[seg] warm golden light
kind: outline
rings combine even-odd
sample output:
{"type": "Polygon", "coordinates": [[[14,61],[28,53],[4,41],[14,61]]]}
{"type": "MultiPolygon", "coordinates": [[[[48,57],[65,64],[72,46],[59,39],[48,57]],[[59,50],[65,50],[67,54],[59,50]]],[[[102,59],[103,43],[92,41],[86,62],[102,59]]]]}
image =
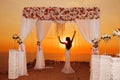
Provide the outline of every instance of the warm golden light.
{"type": "MultiPolygon", "coordinates": [[[[63,44],[59,43],[59,47],[63,49],[65,48],[65,44],[63,44]]],[[[61,38],[62,43],[63,42],[66,42],[65,38],[61,38]]]]}

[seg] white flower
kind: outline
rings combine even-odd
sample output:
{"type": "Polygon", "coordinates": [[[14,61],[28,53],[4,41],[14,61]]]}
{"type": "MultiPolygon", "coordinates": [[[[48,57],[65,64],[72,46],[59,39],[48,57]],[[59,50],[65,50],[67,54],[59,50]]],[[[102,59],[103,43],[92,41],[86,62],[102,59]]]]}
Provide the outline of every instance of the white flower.
{"type": "Polygon", "coordinates": [[[38,40],[37,45],[40,46],[40,41],[39,42],[38,40]]]}
{"type": "Polygon", "coordinates": [[[21,39],[17,40],[18,45],[19,44],[22,44],[23,43],[21,39]]]}
{"type": "Polygon", "coordinates": [[[93,43],[96,43],[97,41],[97,39],[92,40],[93,43]]]}
{"type": "Polygon", "coordinates": [[[111,36],[107,34],[103,35],[102,34],[101,39],[103,39],[105,41],[107,41],[111,39],[111,36]]]}
{"type": "Polygon", "coordinates": [[[96,39],[91,40],[93,44],[91,45],[95,48],[99,47],[98,46],[99,40],[95,38],[96,39]]]}
{"type": "Polygon", "coordinates": [[[119,38],[120,34],[120,29],[119,28],[114,31],[113,32],[113,36],[118,36],[119,38]]]}
{"type": "Polygon", "coordinates": [[[16,34],[15,34],[11,37],[16,40],[17,39],[20,37],[16,34]]]}

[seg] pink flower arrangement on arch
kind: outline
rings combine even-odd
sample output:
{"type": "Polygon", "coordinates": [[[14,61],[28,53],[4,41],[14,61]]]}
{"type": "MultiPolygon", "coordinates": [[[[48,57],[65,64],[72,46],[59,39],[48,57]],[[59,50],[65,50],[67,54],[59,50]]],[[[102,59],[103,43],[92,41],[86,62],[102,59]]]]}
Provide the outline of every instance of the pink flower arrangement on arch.
{"type": "Polygon", "coordinates": [[[100,18],[100,9],[97,7],[90,8],[76,7],[68,8],[54,7],[47,7],[49,8],[45,7],[25,7],[23,10],[23,16],[26,18],[34,19],[47,20],[51,20],[56,21],[56,20],[71,21],[77,19],[96,19],[100,18]]]}

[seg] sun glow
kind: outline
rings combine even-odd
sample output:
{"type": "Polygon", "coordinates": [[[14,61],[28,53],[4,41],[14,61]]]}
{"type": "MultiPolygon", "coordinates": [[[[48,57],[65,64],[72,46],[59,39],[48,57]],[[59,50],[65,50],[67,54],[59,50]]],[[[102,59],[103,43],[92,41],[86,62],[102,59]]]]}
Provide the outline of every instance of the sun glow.
{"type": "MultiPolygon", "coordinates": [[[[59,47],[63,49],[65,48],[65,45],[60,43],[59,42],[59,47]]],[[[65,37],[63,38],[61,38],[62,43],[63,42],[66,42],[65,37]]]]}

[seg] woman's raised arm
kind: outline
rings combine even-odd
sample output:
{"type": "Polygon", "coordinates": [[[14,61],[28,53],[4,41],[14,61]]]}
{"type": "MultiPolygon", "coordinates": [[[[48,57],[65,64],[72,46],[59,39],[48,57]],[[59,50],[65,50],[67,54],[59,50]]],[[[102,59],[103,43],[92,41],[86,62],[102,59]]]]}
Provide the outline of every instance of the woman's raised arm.
{"type": "Polygon", "coordinates": [[[73,42],[74,37],[75,37],[76,32],[75,30],[71,41],[73,42]]]}
{"type": "Polygon", "coordinates": [[[61,41],[60,38],[60,36],[58,36],[58,39],[61,44],[66,44],[66,43],[61,41]]]}

